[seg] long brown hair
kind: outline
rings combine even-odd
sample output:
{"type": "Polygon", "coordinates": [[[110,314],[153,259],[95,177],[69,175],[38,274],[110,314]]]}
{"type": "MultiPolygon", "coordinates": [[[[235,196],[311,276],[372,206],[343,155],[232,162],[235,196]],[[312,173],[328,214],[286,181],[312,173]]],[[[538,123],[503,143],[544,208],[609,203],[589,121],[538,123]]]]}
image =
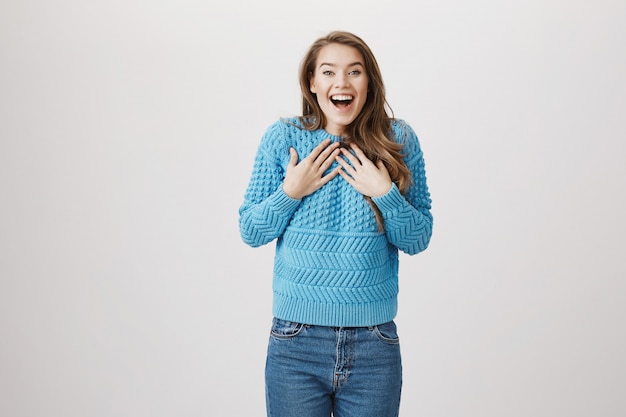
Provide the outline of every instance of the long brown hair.
{"type": "MultiPolygon", "coordinates": [[[[368,77],[368,93],[366,101],[359,115],[346,129],[343,136],[345,141],[354,142],[361,148],[367,157],[375,163],[381,159],[388,170],[392,180],[403,194],[407,191],[412,181],[411,173],[403,161],[403,145],[399,144],[392,136],[391,122],[393,118],[393,112],[386,101],[385,90],[381,72],[374,56],[367,44],[359,37],[349,32],[335,31],[325,36],[320,38],[312,44],[301,63],[299,80],[302,93],[302,114],[300,121],[306,130],[316,130],[326,127],[326,119],[317,101],[315,94],[310,91],[310,80],[314,73],[319,52],[325,46],[335,43],[349,46],[358,50],[363,57],[366,73],[368,77]]],[[[376,220],[380,231],[384,231],[384,225],[381,213],[370,197],[364,197],[372,207],[376,215],[376,220]]]]}

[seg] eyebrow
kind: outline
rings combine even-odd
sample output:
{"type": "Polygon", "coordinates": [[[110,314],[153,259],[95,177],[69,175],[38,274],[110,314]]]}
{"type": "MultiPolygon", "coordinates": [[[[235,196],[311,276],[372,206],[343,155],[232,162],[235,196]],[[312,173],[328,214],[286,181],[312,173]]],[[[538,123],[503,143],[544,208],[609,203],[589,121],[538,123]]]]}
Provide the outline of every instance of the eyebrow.
{"type": "MultiPolygon", "coordinates": [[[[356,66],[360,66],[364,67],[364,66],[361,62],[357,61],[358,62],[354,62],[348,65],[348,67],[356,66]]],[[[325,65],[332,67],[336,67],[338,65],[331,63],[322,63],[318,66],[321,67],[325,65]]]]}

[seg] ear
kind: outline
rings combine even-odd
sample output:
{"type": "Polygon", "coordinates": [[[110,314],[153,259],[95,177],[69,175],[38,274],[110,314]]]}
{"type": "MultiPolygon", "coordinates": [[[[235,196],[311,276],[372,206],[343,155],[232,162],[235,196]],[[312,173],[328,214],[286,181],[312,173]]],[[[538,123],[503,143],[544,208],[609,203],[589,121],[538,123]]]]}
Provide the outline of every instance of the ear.
{"type": "Polygon", "coordinates": [[[316,88],[313,75],[312,73],[309,73],[309,88],[311,93],[316,94],[316,88]]]}

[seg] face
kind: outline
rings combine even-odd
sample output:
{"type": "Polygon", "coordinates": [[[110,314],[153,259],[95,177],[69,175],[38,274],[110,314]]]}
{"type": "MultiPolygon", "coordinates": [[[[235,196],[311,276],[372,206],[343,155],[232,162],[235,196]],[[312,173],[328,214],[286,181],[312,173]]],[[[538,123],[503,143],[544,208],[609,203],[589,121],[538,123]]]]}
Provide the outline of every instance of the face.
{"type": "Polygon", "coordinates": [[[310,91],[316,95],[317,101],[327,121],[325,128],[328,133],[339,136],[344,132],[346,127],[352,123],[360,113],[367,99],[368,79],[362,54],[355,48],[342,44],[332,43],[320,49],[316,62],[314,72],[310,79],[310,91]]]}

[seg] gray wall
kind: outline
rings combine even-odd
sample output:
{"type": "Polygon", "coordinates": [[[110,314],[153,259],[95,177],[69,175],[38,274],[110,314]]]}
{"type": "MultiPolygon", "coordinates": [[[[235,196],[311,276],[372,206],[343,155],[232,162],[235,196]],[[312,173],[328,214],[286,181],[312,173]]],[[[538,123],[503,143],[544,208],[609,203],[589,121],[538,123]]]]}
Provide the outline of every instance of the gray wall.
{"type": "Polygon", "coordinates": [[[266,127],[279,117],[299,114],[298,63],[310,42],[332,29],[350,30],[365,38],[378,58],[396,116],[408,120],[422,140],[436,224],[430,249],[416,257],[401,257],[401,301],[398,319],[404,357],[403,415],[440,417],[621,416],[626,409],[625,264],[626,116],[626,5],[619,1],[532,0],[528,1],[274,1],[206,2],[187,0],[40,1],[28,0],[0,4],[0,415],[13,417],[64,416],[264,416],[263,369],[271,312],[271,273],[273,245],[251,250],[240,241],[236,220],[258,142],[266,127]]]}

